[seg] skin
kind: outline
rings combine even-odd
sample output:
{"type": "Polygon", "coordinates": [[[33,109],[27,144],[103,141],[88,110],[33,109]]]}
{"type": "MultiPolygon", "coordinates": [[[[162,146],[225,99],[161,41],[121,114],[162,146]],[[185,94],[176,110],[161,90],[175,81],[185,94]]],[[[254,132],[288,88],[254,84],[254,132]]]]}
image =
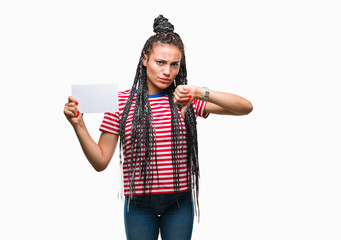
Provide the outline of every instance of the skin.
{"type": "MultiPolygon", "coordinates": [[[[71,95],[64,107],[64,114],[73,127],[77,136],[83,151],[88,160],[96,171],[102,171],[106,169],[115,151],[118,142],[119,136],[112,133],[102,132],[98,143],[93,140],[88,132],[83,119],[83,114],[79,113],[77,100],[71,95]]],[[[142,63],[146,67],[147,73],[147,81],[149,94],[157,94],[165,92],[175,79],[178,73],[182,55],[180,49],[174,45],[162,44],[155,44],[149,56],[145,55],[142,63]]],[[[244,98],[234,94],[210,90],[209,98],[205,110],[208,113],[227,115],[245,115],[250,113],[253,108],[251,103],[244,98]]],[[[174,104],[184,105],[181,111],[183,119],[186,110],[195,99],[203,99],[205,91],[202,87],[186,85],[182,85],[177,87],[174,93],[174,104]]]]}
{"type": "Polygon", "coordinates": [[[163,44],[156,44],[153,48],[148,57],[145,53],[142,64],[146,67],[147,76],[147,80],[148,90],[149,94],[157,94],[165,92],[168,87],[173,83],[179,71],[180,64],[181,58],[181,52],[178,47],[173,45],[163,44]]]}

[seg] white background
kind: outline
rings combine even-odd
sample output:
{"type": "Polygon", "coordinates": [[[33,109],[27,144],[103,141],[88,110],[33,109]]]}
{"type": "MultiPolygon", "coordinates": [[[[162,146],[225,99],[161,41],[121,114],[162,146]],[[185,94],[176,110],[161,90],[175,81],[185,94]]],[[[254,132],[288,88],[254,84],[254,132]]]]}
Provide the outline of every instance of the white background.
{"type": "MultiPolygon", "coordinates": [[[[63,108],[73,84],[118,82],[120,90],[129,89],[132,83],[141,49],[147,38],[152,35],[153,19],[161,13],[172,22],[185,43],[189,83],[238,94],[250,100],[255,107],[251,115],[239,117],[211,115],[207,120],[198,119],[201,173],[201,185],[200,198],[201,216],[199,224],[195,219],[193,239],[269,240],[292,239],[341,239],[341,162],[340,144],[341,140],[340,87],[341,42],[340,27],[341,19],[339,1],[290,0],[282,1],[249,0],[229,1],[92,1],[63,0],[55,1],[37,1],[2,0],[0,4],[0,100],[1,108],[0,195],[0,239],[124,239],[123,204],[117,197],[119,189],[119,158],[116,152],[107,170],[98,174],[85,159],[72,128],[63,115],[63,108]]],[[[97,142],[102,114],[87,114],[85,120],[92,136],[97,142]]]]}

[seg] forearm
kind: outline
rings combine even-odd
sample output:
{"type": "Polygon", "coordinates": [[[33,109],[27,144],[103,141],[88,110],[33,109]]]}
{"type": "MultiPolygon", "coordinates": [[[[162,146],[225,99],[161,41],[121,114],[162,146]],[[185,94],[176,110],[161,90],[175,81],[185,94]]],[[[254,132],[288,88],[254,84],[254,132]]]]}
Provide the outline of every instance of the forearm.
{"type": "Polygon", "coordinates": [[[104,159],[102,151],[99,145],[93,140],[88,131],[84,123],[82,126],[78,126],[74,128],[76,134],[82,149],[86,157],[90,163],[94,168],[97,171],[101,171],[105,169],[107,165],[106,161],[104,159]]]}
{"type": "MultiPolygon", "coordinates": [[[[244,98],[234,94],[229,93],[210,90],[210,92],[205,109],[206,114],[207,113],[221,114],[228,115],[245,115],[250,113],[253,109],[251,102],[244,98]]],[[[181,112],[182,117],[185,117],[185,112],[190,104],[195,99],[203,100],[205,95],[205,90],[201,87],[186,85],[181,85],[176,88],[174,95],[174,103],[183,105],[181,112]]]]}
{"type": "Polygon", "coordinates": [[[212,90],[210,90],[210,94],[208,100],[208,105],[206,110],[211,112],[214,113],[220,114],[241,115],[245,115],[250,113],[253,109],[251,102],[244,98],[240,96],[233,94],[225,92],[221,92],[212,90]]]}
{"type": "Polygon", "coordinates": [[[114,152],[118,141],[118,136],[113,134],[104,134],[102,131],[101,137],[98,144],[92,139],[87,129],[83,119],[83,114],[81,114],[77,107],[78,103],[76,99],[72,96],[69,96],[68,101],[64,107],[64,113],[67,119],[70,123],[74,129],[83,151],[86,157],[90,163],[97,171],[101,171],[105,169],[109,163],[114,152]]]}

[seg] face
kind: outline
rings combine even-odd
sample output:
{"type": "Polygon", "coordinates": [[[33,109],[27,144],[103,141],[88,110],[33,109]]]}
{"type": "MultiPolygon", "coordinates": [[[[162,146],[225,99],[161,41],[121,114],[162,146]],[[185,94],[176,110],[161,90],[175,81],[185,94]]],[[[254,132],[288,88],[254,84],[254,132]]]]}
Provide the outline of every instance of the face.
{"type": "Polygon", "coordinates": [[[156,44],[151,51],[149,57],[145,55],[143,60],[143,64],[146,68],[148,89],[150,94],[158,94],[164,92],[173,82],[179,71],[180,67],[181,56],[181,52],[179,48],[173,45],[165,44],[156,44]]]}

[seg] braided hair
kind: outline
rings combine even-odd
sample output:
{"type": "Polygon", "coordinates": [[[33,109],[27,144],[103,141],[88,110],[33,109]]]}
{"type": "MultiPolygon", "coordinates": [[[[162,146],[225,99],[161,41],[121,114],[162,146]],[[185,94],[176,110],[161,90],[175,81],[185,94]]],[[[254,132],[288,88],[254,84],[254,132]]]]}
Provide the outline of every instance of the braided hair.
{"type": "Polygon", "coordinates": [[[199,177],[198,148],[197,137],[196,118],[192,104],[190,105],[185,114],[185,127],[187,143],[183,142],[184,131],[179,113],[183,106],[174,104],[174,99],[173,94],[177,86],[187,84],[187,73],[184,49],[184,45],[179,35],[174,32],[174,27],[169,21],[160,14],[154,21],[154,32],[156,33],[147,40],[142,50],[138,64],[134,81],[129,96],[122,114],[120,128],[120,156],[122,165],[121,152],[131,151],[131,158],[127,165],[127,171],[130,187],[129,197],[133,199],[136,194],[135,183],[135,177],[137,170],[140,174],[139,176],[143,181],[143,194],[150,194],[152,189],[153,177],[153,170],[157,171],[156,146],[156,137],[152,111],[149,103],[146,68],[143,64],[144,55],[149,56],[155,44],[167,44],[177,46],[182,54],[179,71],[174,81],[167,89],[171,115],[171,137],[174,192],[179,194],[180,188],[179,178],[180,172],[180,157],[183,151],[183,145],[187,144],[187,185],[188,189],[192,189],[193,195],[196,202],[196,207],[198,207],[199,177]],[[127,142],[125,130],[129,112],[136,93],[136,99],[131,126],[130,147],[127,142]]]}

